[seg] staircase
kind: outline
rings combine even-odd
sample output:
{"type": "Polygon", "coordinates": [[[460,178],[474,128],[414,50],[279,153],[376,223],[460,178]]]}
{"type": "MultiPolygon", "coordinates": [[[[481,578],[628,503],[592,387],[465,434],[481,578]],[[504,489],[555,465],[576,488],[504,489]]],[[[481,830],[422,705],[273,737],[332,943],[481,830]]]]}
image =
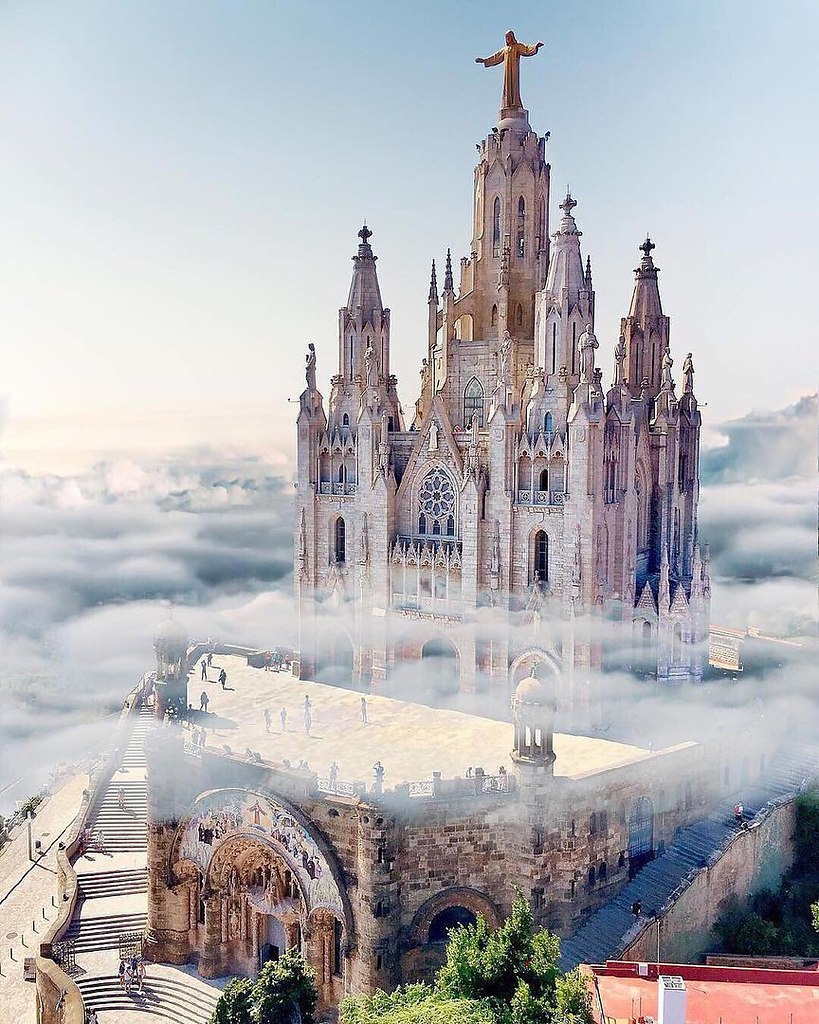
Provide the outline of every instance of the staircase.
{"type": "Polygon", "coordinates": [[[116,976],[78,978],[77,982],[87,1009],[96,1009],[101,1018],[100,1024],[105,1024],[106,1017],[116,1021],[126,1011],[147,1013],[181,1024],[201,1024],[210,1020],[218,998],[219,992],[197,983],[186,974],[178,971],[175,977],[166,975],[166,969],[149,965],[142,993],[134,989],[127,994],[116,976]]]}
{"type": "MultiPolygon", "coordinates": [[[[689,882],[698,871],[718,859],[738,830],[733,812],[736,796],[719,808],[709,817],[681,831],[664,853],[644,867],[620,892],[612,901],[589,916],[575,933],[562,943],[561,964],[565,970],[582,963],[597,964],[617,957],[628,943],[626,936],[636,925],[631,909],[636,900],[641,902],[643,915],[653,916],[664,908],[689,882]]],[[[740,795],[747,823],[768,809],[795,797],[804,781],[819,777],[819,746],[795,745],[772,764],[758,784],[740,795]]]]}
{"type": "Polygon", "coordinates": [[[118,979],[120,936],[144,933],[147,915],[147,798],[145,737],[155,723],[150,708],[141,707],[120,766],[108,783],[93,820],[88,855],[75,863],[80,900],[65,938],[73,940],[78,966],[84,970],[74,978],[83,997],[86,1011],[96,1010],[101,1024],[132,1024],[148,1014],[181,1024],[208,1024],[220,991],[187,969],[149,963],[142,994],[135,988],[127,994],[118,979]]]}

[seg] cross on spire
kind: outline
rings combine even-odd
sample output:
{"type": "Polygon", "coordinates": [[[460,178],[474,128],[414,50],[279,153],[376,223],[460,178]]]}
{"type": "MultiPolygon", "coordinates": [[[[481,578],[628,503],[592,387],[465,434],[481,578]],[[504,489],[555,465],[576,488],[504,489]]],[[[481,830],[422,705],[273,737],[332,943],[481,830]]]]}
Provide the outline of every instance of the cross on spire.
{"type": "Polygon", "coordinates": [[[561,203],[559,208],[563,210],[567,216],[571,215],[571,211],[576,207],[577,203],[572,197],[568,190],[566,197],[562,203],[561,203]]]}
{"type": "Polygon", "coordinates": [[[372,231],[370,230],[365,222],[362,227],[358,233],[358,237],[362,239],[362,244],[368,244],[368,240],[372,235],[372,231]]]}
{"type": "Polygon", "coordinates": [[[657,247],[651,240],[647,234],[645,242],[638,248],[644,252],[645,257],[650,257],[652,250],[657,247]]]}

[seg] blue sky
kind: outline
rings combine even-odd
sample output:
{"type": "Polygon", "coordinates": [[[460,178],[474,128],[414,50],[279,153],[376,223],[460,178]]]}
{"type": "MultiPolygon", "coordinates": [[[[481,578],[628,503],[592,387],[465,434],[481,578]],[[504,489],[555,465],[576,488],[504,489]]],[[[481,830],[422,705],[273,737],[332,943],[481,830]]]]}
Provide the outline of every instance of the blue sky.
{"type": "Polygon", "coordinates": [[[335,360],[337,308],[345,301],[356,231],[365,215],[373,229],[383,295],[393,312],[393,358],[405,410],[414,402],[424,347],[429,260],[468,251],[474,147],[496,121],[501,73],[472,63],[497,48],[509,26],[526,42],[544,39],[545,49],[522,66],[522,93],[536,130],[552,132],[548,150],[556,192],[571,183],[585,252],[592,254],[598,302],[597,329],[607,379],[619,318],[627,309],[639,241],[651,231],[678,372],[685,352],[694,351],[698,390],[711,423],[759,407],[778,407],[815,388],[817,364],[811,311],[817,234],[816,45],[819,6],[808,2],[448,3],[293,3],[192,0],[6,0],[0,8],[0,317],[2,393],[12,446],[28,430],[45,444],[111,444],[152,436],[158,442],[267,439],[287,450],[306,341],[316,342],[324,391],[335,360]]]}

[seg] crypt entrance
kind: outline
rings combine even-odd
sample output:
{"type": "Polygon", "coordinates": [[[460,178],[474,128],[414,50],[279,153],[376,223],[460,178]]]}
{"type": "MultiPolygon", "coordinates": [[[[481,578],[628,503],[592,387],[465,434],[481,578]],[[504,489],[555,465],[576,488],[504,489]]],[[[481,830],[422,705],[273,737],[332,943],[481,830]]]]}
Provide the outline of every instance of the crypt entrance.
{"type": "Polygon", "coordinates": [[[174,890],[188,908],[187,959],[197,962],[200,975],[211,978],[232,975],[255,976],[266,962],[276,960],[288,950],[298,949],[315,972],[320,1008],[337,1004],[350,987],[351,916],[334,852],[300,812],[270,795],[241,789],[224,789],[202,794],[177,828],[171,856],[174,890]]]}

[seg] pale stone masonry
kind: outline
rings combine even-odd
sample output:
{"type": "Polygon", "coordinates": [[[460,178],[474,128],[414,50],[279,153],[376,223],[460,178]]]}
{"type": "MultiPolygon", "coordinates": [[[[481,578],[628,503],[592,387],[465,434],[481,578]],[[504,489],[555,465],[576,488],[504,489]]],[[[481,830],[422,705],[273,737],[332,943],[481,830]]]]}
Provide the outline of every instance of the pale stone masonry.
{"type": "Polygon", "coordinates": [[[690,353],[682,362],[682,395],[673,380],[669,317],[663,312],[650,238],[643,242],[630,305],[614,347],[613,377],[605,390],[594,329],[595,299],[590,258],[584,264],[571,194],[561,201],[557,230],[550,236],[550,171],[544,138],[531,130],[527,110],[503,110],[498,124],[481,144],[474,176],[472,252],[460,261],[458,289],[448,252],[441,293],[434,263],[429,289],[427,350],[421,366],[421,392],[411,417],[403,413],[390,365],[390,311],[383,305],[369,227],[362,228],[347,303],[339,312],[337,365],[326,404],[316,385],[316,352],[311,346],[298,419],[295,573],[300,612],[302,674],[388,690],[417,659],[433,658],[437,690],[446,665],[461,691],[488,691],[505,699],[538,662],[559,675],[562,706],[589,702],[588,681],[596,667],[634,669],[667,680],[700,680],[709,624],[710,569],[697,532],[700,420],[690,353]]]}

